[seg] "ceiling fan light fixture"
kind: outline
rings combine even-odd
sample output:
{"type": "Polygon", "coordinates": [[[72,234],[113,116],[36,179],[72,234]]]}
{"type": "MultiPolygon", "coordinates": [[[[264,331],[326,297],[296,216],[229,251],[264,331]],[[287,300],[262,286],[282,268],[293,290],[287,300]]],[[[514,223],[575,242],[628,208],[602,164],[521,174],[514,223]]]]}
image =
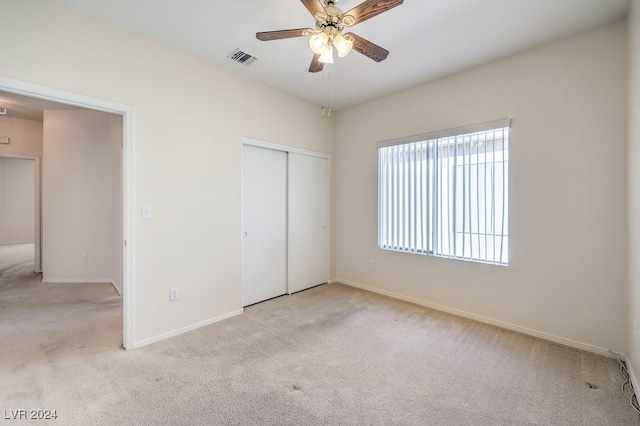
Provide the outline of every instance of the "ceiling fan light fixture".
{"type": "Polygon", "coordinates": [[[389,51],[367,40],[352,33],[342,34],[344,29],[361,23],[403,4],[404,0],[365,0],[345,13],[339,8],[335,6],[338,0],[300,0],[315,19],[315,28],[301,28],[275,31],[257,32],[256,39],[263,41],[277,40],[305,36],[309,36],[309,45],[314,54],[308,70],[312,73],[322,71],[325,63],[333,63],[333,49],[337,50],[339,57],[346,57],[354,47],[357,52],[377,62],[381,62],[387,58],[389,51]]]}
{"type": "Polygon", "coordinates": [[[327,49],[327,45],[329,41],[329,37],[325,32],[320,32],[311,36],[309,40],[309,44],[312,51],[317,54],[323,54],[327,49]]]}
{"type": "Polygon", "coordinates": [[[342,23],[346,26],[351,26],[355,24],[356,20],[353,16],[349,15],[343,15],[341,19],[342,19],[342,23]]]}
{"type": "Polygon", "coordinates": [[[334,63],[333,56],[333,46],[329,45],[321,54],[319,61],[323,63],[329,64],[333,64],[334,63]]]}
{"type": "Polygon", "coordinates": [[[338,33],[334,36],[333,40],[333,44],[337,51],[339,57],[344,57],[348,55],[351,51],[353,46],[353,39],[347,38],[338,33]]]}
{"type": "Polygon", "coordinates": [[[314,14],[314,18],[318,21],[322,22],[326,21],[328,17],[326,13],[322,12],[317,12],[314,14]]]}

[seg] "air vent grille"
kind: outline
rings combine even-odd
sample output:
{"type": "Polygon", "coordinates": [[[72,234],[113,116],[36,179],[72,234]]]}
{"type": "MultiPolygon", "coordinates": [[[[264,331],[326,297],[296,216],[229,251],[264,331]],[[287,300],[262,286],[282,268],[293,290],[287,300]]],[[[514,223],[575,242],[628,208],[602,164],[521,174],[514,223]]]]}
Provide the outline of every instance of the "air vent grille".
{"type": "Polygon", "coordinates": [[[232,52],[232,53],[228,55],[228,58],[234,61],[247,66],[253,63],[257,60],[257,58],[247,53],[240,50],[241,49],[237,49],[232,52]]]}

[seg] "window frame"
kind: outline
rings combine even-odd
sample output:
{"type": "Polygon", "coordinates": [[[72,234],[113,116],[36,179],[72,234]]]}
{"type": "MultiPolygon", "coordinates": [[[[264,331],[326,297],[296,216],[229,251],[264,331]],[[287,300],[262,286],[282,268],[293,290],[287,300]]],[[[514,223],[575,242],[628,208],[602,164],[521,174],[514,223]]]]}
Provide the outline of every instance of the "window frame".
{"type": "MultiPolygon", "coordinates": [[[[378,218],[378,247],[384,250],[412,253],[501,266],[509,266],[509,235],[508,231],[509,193],[509,146],[511,118],[492,121],[379,142],[376,147],[378,162],[377,166],[378,188],[377,208],[378,218]],[[454,138],[456,152],[454,156],[463,162],[454,161],[456,169],[462,165],[464,173],[472,170],[473,162],[465,163],[467,155],[472,162],[473,150],[467,152],[465,142],[461,144],[465,150],[463,154],[457,153],[458,145],[457,138],[469,136],[479,132],[503,131],[507,133],[492,139],[491,144],[501,143],[500,151],[493,150],[491,162],[487,160],[488,151],[481,152],[476,149],[475,167],[478,174],[482,163],[484,174],[490,164],[492,181],[488,188],[486,175],[482,175],[484,190],[480,191],[480,184],[476,181],[476,208],[479,209],[481,192],[484,196],[484,233],[480,232],[480,212],[476,218],[468,207],[449,213],[456,203],[455,199],[447,199],[445,203],[433,201],[434,195],[428,191],[442,191],[443,173],[451,173],[455,175],[457,171],[443,172],[440,151],[444,139],[454,138]],[[437,245],[443,234],[457,238],[458,230],[454,222],[448,224],[448,220],[461,211],[463,223],[469,218],[469,223],[478,223],[475,234],[471,225],[469,232],[462,231],[462,241],[468,239],[470,252],[468,256],[463,244],[462,254],[450,247],[447,251],[437,245]],[[498,189],[493,180],[496,165],[502,163],[502,191],[499,195],[502,202],[501,232],[497,234],[487,231],[487,222],[493,230],[496,224],[494,217],[488,223],[487,189],[493,197],[498,189]],[[393,197],[406,197],[410,207],[399,215],[400,219],[388,218],[389,210],[401,210],[406,206],[397,201],[387,204],[389,193],[393,197]],[[389,191],[389,177],[393,167],[406,169],[395,176],[401,180],[405,173],[411,178],[389,191]],[[405,225],[412,228],[408,217],[413,218],[413,229],[401,237],[393,236],[391,227],[398,229],[405,225]],[[383,161],[383,156],[393,155],[393,152],[400,152],[408,159],[403,166],[401,160],[383,161]],[[446,203],[447,214],[447,227],[438,229],[432,224],[442,219],[443,207],[446,203]],[[418,149],[427,152],[434,149],[439,153],[432,157],[422,153],[422,160],[416,161],[418,149]],[[423,214],[426,220],[419,219],[420,225],[416,222],[418,203],[426,207],[423,214]],[[481,234],[484,238],[484,257],[480,248],[475,258],[473,253],[474,235],[478,247],[482,247],[481,234]],[[414,145],[404,151],[385,150],[400,145],[414,145]],[[494,251],[489,253],[486,246],[488,237],[494,240],[494,251]],[[500,255],[496,257],[495,238],[500,238],[500,255]],[[402,239],[407,237],[416,241],[420,238],[420,245],[402,239]],[[411,191],[423,194],[412,200],[411,191]],[[425,170],[415,164],[426,161],[425,170]],[[484,162],[480,163],[480,154],[484,155],[484,162]],[[495,156],[499,151],[501,159],[497,160],[495,156]],[[416,177],[417,172],[424,176],[416,177]],[[415,156],[411,157],[411,148],[415,156]],[[399,247],[392,247],[390,242],[399,247]],[[383,164],[388,168],[383,170],[383,164]]],[[[465,182],[461,191],[457,186],[449,190],[446,196],[458,197],[460,192],[471,200],[472,187],[467,190],[465,182]]],[[[492,214],[496,205],[491,205],[492,214]]]]}

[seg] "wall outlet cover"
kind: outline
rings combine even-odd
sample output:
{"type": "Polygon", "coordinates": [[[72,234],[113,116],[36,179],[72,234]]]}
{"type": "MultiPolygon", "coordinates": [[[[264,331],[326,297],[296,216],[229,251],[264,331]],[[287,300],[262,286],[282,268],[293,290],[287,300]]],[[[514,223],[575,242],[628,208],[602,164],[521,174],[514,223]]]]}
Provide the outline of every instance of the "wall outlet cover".
{"type": "Polygon", "coordinates": [[[179,300],[179,289],[177,288],[171,288],[170,291],[170,301],[175,301],[179,300]]]}

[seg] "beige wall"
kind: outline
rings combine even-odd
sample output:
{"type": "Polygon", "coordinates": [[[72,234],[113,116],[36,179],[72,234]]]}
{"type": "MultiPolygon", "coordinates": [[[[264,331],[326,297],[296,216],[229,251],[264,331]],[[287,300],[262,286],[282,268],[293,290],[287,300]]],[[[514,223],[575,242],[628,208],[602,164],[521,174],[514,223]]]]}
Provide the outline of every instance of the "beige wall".
{"type": "Polygon", "coordinates": [[[0,155],[6,154],[13,155],[21,155],[35,157],[42,157],[42,133],[43,131],[42,122],[3,116],[0,116],[0,136],[8,136],[10,139],[10,145],[0,144],[0,155]]]}
{"type": "Polygon", "coordinates": [[[5,175],[2,181],[2,192],[3,196],[0,208],[0,242],[21,242],[34,240],[34,216],[35,212],[34,199],[34,172],[35,162],[31,160],[16,160],[10,157],[18,156],[35,157],[42,157],[42,137],[43,127],[41,122],[10,117],[0,116],[0,135],[10,137],[10,145],[0,144],[0,157],[2,162],[9,161],[11,166],[3,168],[5,175]],[[14,174],[18,172],[17,166],[23,174],[27,173],[26,168],[30,168],[31,175],[20,179],[14,174]]]}
{"type": "Polygon", "coordinates": [[[118,140],[113,140],[113,127],[121,123],[121,117],[94,111],[80,111],[48,110],[44,113],[43,168],[43,220],[42,224],[43,282],[111,282],[114,275],[114,240],[116,231],[113,214],[114,176],[113,143],[119,145],[123,134],[120,127],[118,140]],[[85,253],[86,261],[81,258],[85,253]]]}
{"type": "Polygon", "coordinates": [[[34,242],[35,210],[35,190],[34,173],[35,161],[28,159],[0,157],[0,243],[19,243],[34,242]]]}
{"type": "Polygon", "coordinates": [[[336,226],[336,279],[522,328],[548,336],[555,336],[598,349],[626,350],[627,248],[626,221],[626,105],[627,77],[626,26],[622,22],[480,67],[394,95],[340,112],[337,119],[336,226]],[[376,142],[395,138],[504,118],[513,118],[510,142],[510,266],[502,267],[386,251],[377,248],[377,219],[376,142]],[[367,259],[374,259],[374,269],[367,269],[367,259]]]}
{"type": "Polygon", "coordinates": [[[317,107],[216,67],[207,62],[103,23],[51,1],[2,0],[0,25],[2,76],[130,105],[135,109],[135,225],[135,342],[145,342],[172,332],[220,318],[241,308],[240,265],[240,219],[241,137],[246,136],[331,153],[334,145],[334,121],[321,118],[317,107]],[[141,205],[153,206],[153,220],[140,221],[141,205]],[[169,288],[180,287],[181,301],[169,302],[169,288]]]}
{"type": "MultiPolygon", "coordinates": [[[[640,169],[640,0],[632,0],[628,19],[629,33],[629,147],[628,161],[629,177],[629,255],[630,276],[629,303],[629,318],[628,349],[629,359],[636,373],[640,372],[640,336],[635,336],[633,325],[634,321],[640,321],[640,169]]],[[[639,384],[635,381],[636,389],[639,384]]]]}

